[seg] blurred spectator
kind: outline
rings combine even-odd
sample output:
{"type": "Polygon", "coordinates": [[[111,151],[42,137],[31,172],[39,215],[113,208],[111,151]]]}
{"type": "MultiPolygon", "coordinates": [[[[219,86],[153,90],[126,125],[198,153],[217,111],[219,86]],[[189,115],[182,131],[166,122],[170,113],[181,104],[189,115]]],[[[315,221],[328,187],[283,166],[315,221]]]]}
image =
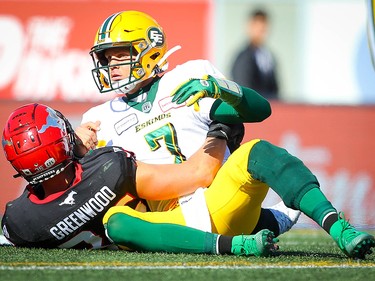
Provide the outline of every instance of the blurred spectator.
{"type": "Polygon", "coordinates": [[[273,55],[265,45],[269,28],[269,17],[266,11],[258,9],[251,12],[248,17],[247,28],[248,41],[247,45],[237,56],[232,67],[231,74],[233,80],[241,85],[254,89],[268,99],[278,99],[278,83],[276,75],[276,63],[273,55]]]}

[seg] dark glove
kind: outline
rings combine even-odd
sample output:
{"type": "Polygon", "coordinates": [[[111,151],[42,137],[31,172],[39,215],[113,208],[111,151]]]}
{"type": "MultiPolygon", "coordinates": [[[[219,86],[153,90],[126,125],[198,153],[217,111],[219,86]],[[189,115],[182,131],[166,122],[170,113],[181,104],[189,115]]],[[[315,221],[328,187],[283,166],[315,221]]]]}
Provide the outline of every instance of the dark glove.
{"type": "Polygon", "coordinates": [[[227,140],[227,145],[231,153],[232,153],[240,146],[243,139],[244,138],[245,128],[243,123],[238,123],[236,124],[230,124],[231,132],[228,141],[227,140]]]}
{"type": "Polygon", "coordinates": [[[227,140],[227,145],[231,153],[240,146],[244,136],[244,131],[245,131],[243,123],[235,124],[231,124],[221,123],[217,121],[213,121],[210,125],[209,130],[207,134],[207,137],[213,137],[227,140]]]}

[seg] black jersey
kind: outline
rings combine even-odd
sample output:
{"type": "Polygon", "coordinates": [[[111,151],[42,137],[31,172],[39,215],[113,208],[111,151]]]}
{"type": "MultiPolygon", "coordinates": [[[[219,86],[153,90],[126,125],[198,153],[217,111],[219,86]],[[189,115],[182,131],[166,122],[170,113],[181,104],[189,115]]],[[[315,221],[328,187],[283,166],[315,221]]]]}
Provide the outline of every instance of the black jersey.
{"type": "Polygon", "coordinates": [[[106,211],[111,207],[117,204],[125,205],[137,201],[137,196],[135,183],[136,163],[133,154],[116,147],[105,147],[93,151],[76,163],[76,177],[71,188],[60,193],[52,195],[41,201],[26,189],[20,197],[8,203],[2,221],[3,232],[7,239],[17,246],[30,247],[55,248],[102,248],[110,244],[105,235],[102,219],[106,211]]]}

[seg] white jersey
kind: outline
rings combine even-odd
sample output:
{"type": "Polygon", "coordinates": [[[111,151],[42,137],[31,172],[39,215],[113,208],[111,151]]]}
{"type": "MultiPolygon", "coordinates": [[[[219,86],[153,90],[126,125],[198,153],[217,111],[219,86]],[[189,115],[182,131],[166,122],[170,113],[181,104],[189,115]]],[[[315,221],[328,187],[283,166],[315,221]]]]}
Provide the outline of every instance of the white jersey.
{"type": "Polygon", "coordinates": [[[148,91],[127,103],[120,96],[114,99],[92,108],[83,115],[82,123],[101,120],[101,130],[97,132],[99,142],[98,146],[116,145],[135,153],[138,160],[148,163],[180,163],[188,158],[201,147],[205,140],[209,125],[212,121],[209,116],[211,107],[215,99],[205,98],[200,101],[200,111],[195,111],[194,106],[188,107],[184,104],[179,105],[172,103],[170,95],[178,86],[191,78],[201,78],[206,74],[221,78],[225,78],[212,64],[204,60],[195,60],[187,62],[164,74],[158,82],[154,83],[148,91]]]}

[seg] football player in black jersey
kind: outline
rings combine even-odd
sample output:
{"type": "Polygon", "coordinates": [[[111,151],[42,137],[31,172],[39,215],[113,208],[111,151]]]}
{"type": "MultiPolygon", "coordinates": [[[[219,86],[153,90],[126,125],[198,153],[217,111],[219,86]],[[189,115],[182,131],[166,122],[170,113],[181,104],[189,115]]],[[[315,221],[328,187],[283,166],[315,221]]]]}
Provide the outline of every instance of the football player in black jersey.
{"type": "MultiPolygon", "coordinates": [[[[133,208],[142,207],[139,195],[147,199],[159,200],[167,198],[173,198],[183,195],[180,190],[186,191],[188,186],[193,191],[210,180],[209,174],[214,174],[221,163],[215,163],[219,157],[212,157],[209,146],[214,144],[225,146],[225,141],[209,137],[204,147],[188,161],[178,165],[151,165],[137,162],[133,154],[118,147],[107,147],[91,151],[81,159],[76,158],[73,152],[75,141],[75,135],[68,120],[59,112],[47,106],[39,104],[28,104],[17,109],[10,115],[3,132],[2,145],[7,158],[20,176],[26,179],[29,183],[20,197],[8,203],[2,221],[2,229],[6,238],[16,246],[29,247],[56,248],[102,248],[113,245],[106,237],[102,221],[104,214],[111,206],[126,205],[133,208]]],[[[273,233],[268,230],[262,230],[256,235],[224,237],[219,244],[219,235],[173,224],[164,227],[177,235],[176,240],[186,237],[183,241],[188,245],[186,252],[209,253],[217,253],[217,249],[221,249],[221,253],[231,253],[239,255],[265,255],[276,249],[273,233]]],[[[161,243],[157,247],[162,248],[161,243]]]]}
{"type": "MultiPolygon", "coordinates": [[[[209,188],[179,201],[178,205],[166,212],[140,212],[119,203],[129,195],[136,198],[142,189],[177,189],[195,175],[195,170],[208,168],[200,161],[195,161],[194,157],[182,164],[158,165],[146,164],[135,160],[133,154],[118,147],[110,147],[94,150],[78,162],[73,158],[74,133],[68,122],[60,113],[44,105],[32,104],[20,108],[12,113],[4,129],[2,143],[7,158],[20,175],[30,182],[28,189],[21,197],[8,204],[2,223],[4,235],[16,245],[43,247],[71,247],[89,244],[99,247],[104,245],[97,235],[101,232],[103,238],[104,229],[99,226],[102,216],[107,237],[118,246],[136,250],[155,251],[227,254],[265,256],[277,249],[273,232],[265,229],[253,235],[236,235],[242,233],[251,233],[257,222],[253,217],[259,217],[262,202],[270,186],[283,200],[288,207],[299,209],[312,219],[328,233],[347,256],[353,258],[364,258],[375,245],[375,240],[372,235],[357,230],[347,221],[342,212],[338,213],[319,188],[319,183],[316,178],[301,161],[284,150],[264,140],[255,139],[240,146],[228,159],[218,172],[209,188]],[[194,228],[209,230],[201,231],[194,228]]],[[[172,197],[182,195],[173,191],[172,197]]]]}

